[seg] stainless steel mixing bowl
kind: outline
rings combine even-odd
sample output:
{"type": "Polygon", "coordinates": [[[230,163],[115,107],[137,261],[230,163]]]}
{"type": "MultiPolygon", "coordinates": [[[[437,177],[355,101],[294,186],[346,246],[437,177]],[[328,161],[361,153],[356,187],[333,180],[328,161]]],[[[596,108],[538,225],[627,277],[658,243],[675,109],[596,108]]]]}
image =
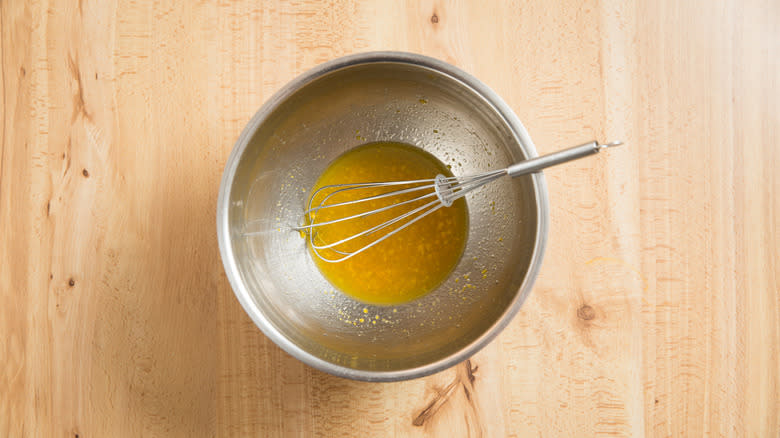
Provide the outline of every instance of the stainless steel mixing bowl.
{"type": "Polygon", "coordinates": [[[397,141],[421,147],[449,165],[455,175],[472,174],[500,168],[537,154],[526,130],[508,106],[483,83],[455,67],[425,56],[393,52],[377,52],[348,56],[320,65],[286,85],[257,112],[240,136],[226,164],[217,205],[217,229],[222,260],[236,297],[259,328],[284,350],[313,367],[343,377],[373,381],[392,381],[419,377],[443,370],[475,354],[506,326],[527,297],[540,265],[548,227],[547,189],[541,173],[514,179],[503,178],[467,197],[471,225],[465,251],[453,273],[435,291],[415,301],[395,306],[367,305],[338,292],[323,278],[308,254],[303,237],[288,228],[300,223],[311,186],[332,160],[352,147],[375,141],[397,141]]]}

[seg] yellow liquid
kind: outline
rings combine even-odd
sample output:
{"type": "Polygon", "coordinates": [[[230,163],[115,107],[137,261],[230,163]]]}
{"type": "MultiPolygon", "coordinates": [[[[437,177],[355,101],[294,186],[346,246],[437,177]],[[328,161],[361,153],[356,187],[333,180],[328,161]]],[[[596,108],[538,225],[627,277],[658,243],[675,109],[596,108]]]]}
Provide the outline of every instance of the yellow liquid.
{"type": "MultiPolygon", "coordinates": [[[[323,275],[337,288],[360,301],[377,304],[397,304],[407,302],[426,294],[440,284],[455,267],[463,251],[467,237],[468,217],[465,200],[460,199],[450,207],[442,207],[372,247],[346,260],[336,263],[324,262],[312,252],[313,259],[323,275]]],[[[432,155],[418,148],[400,143],[381,142],[367,144],[348,151],[336,159],[319,178],[312,191],[327,185],[351,183],[430,179],[439,174],[452,176],[448,169],[432,155]]],[[[387,211],[361,219],[355,219],[316,228],[312,237],[316,244],[331,243],[361,232],[437,199],[434,195],[419,201],[392,208],[387,211]]],[[[320,223],[357,214],[392,204],[389,198],[315,211],[310,219],[314,222],[320,223]]],[[[367,197],[413,186],[351,190],[336,194],[327,200],[327,205],[367,197]]],[[[373,241],[402,225],[398,223],[375,233],[355,239],[335,248],[345,252],[352,251],[373,241]]],[[[403,201],[434,192],[432,188],[392,197],[393,201],[403,201]]],[[[313,205],[317,205],[334,190],[324,190],[315,197],[313,205]]],[[[342,256],[329,249],[321,249],[320,254],[330,259],[342,256]]]]}

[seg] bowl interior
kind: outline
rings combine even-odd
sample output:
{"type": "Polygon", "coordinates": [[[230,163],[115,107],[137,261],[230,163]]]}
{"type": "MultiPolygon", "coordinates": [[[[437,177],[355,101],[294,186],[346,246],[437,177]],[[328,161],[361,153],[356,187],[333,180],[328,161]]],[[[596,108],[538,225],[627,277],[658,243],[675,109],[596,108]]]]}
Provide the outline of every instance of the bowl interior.
{"type": "Polygon", "coordinates": [[[282,339],[302,355],[352,371],[393,372],[420,367],[450,357],[485,334],[520,298],[520,287],[529,268],[541,219],[533,177],[503,178],[467,196],[470,226],[466,249],[453,273],[437,289],[416,301],[394,306],[367,305],[336,291],[322,276],[308,255],[303,237],[288,228],[300,223],[310,188],[332,160],[350,148],[374,141],[397,141],[421,147],[452,167],[454,175],[465,175],[503,168],[534,153],[532,144],[523,144],[494,106],[460,80],[432,68],[401,62],[370,62],[333,70],[270,102],[238,144],[243,150],[237,160],[226,204],[227,247],[234,260],[241,303],[275,341],[282,339]],[[258,233],[249,238],[244,232],[258,233]]]}

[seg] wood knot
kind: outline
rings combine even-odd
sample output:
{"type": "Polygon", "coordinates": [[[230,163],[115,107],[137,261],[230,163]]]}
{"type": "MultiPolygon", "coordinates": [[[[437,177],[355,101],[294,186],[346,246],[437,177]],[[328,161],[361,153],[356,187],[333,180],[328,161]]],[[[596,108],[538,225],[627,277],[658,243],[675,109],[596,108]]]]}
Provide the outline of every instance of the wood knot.
{"type": "Polygon", "coordinates": [[[70,278],[68,282],[68,284],[70,287],[74,287],[75,285],[75,280],[72,278],[70,278]]]}
{"type": "Polygon", "coordinates": [[[595,318],[595,310],[590,306],[586,304],[584,305],[583,305],[577,310],[577,314],[578,318],[585,320],[591,320],[595,318]]]}
{"type": "Polygon", "coordinates": [[[20,68],[20,72],[22,77],[25,77],[26,75],[26,70],[23,66],[21,67],[20,68]]]}
{"type": "Polygon", "coordinates": [[[83,169],[82,172],[83,176],[86,178],[90,177],[89,176],[89,173],[87,169],[83,169]]]}
{"type": "Polygon", "coordinates": [[[475,375],[478,369],[478,365],[474,365],[473,367],[470,359],[465,360],[465,367],[467,375],[468,381],[473,384],[476,378],[476,376],[475,375]]]}
{"type": "Polygon", "coordinates": [[[430,19],[430,21],[432,24],[436,24],[439,22],[439,18],[437,14],[435,13],[433,13],[430,19]]]}

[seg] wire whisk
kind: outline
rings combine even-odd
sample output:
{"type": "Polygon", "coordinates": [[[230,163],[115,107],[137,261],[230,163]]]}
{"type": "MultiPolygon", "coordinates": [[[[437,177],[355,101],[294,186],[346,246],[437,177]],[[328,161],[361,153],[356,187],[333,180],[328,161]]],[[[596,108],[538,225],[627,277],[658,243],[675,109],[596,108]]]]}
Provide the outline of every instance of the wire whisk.
{"type": "Polygon", "coordinates": [[[597,153],[605,148],[619,146],[622,142],[616,141],[605,144],[592,141],[581,145],[517,163],[506,168],[473,175],[447,177],[440,174],[431,179],[327,185],[319,188],[310,197],[308,207],[304,213],[305,223],[292,229],[306,232],[312,252],[321,260],[331,263],[342,262],[375,246],[443,207],[448,207],[471,192],[506,175],[514,177],[537,172],[549,167],[597,153]],[[331,241],[323,241],[318,229],[336,224],[354,223],[358,221],[366,226],[359,231],[335,238],[331,241]],[[366,206],[365,210],[353,214],[337,215],[339,209],[348,211],[356,206],[366,206]],[[373,217],[381,219],[372,222],[366,220],[373,217]]]}

